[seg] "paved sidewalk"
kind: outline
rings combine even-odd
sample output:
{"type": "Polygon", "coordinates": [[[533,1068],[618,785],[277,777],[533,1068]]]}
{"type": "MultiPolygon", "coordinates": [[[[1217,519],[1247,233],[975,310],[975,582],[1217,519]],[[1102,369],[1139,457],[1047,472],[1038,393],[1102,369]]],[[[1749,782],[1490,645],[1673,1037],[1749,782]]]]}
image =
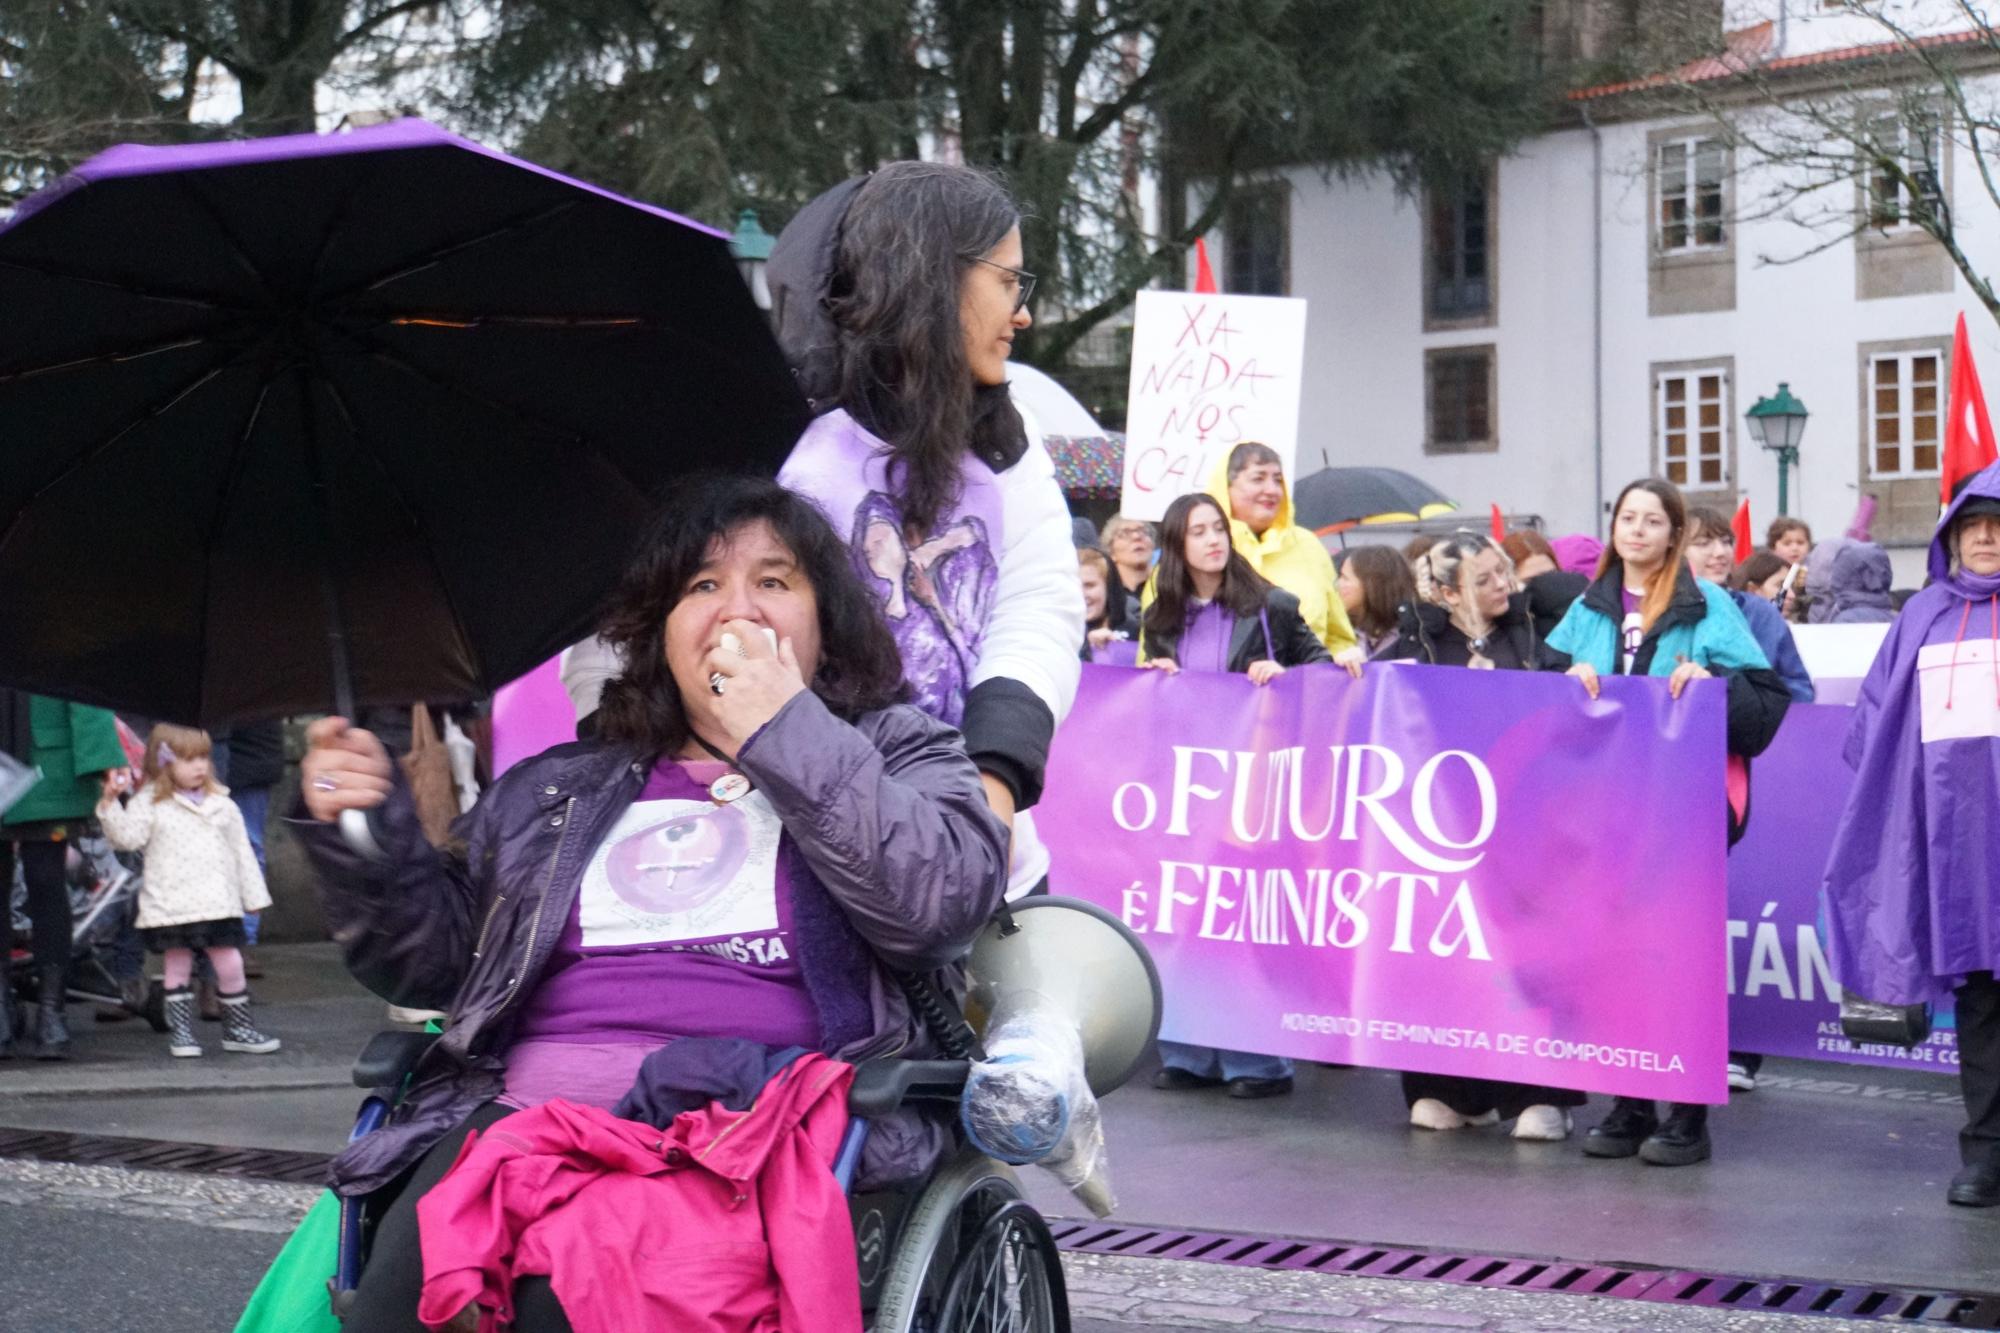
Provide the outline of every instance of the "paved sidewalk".
{"type": "MultiPolygon", "coordinates": [[[[1695,1309],[1546,1293],[1528,1293],[1306,1273],[1278,1273],[1185,1262],[1069,1255],[1064,1260],[1074,1314],[1082,1328],[1302,1330],[1309,1333],[1677,1333],[1861,1333],[1872,1326],[1848,1321],[1695,1309]]],[[[314,1188],[201,1175],[0,1159],[0,1232],[5,1230],[11,1208],[82,1212],[141,1222],[258,1233],[282,1239],[320,1195],[314,1188]]],[[[133,1327],[139,1327],[141,1292],[134,1292],[133,1327]]]]}

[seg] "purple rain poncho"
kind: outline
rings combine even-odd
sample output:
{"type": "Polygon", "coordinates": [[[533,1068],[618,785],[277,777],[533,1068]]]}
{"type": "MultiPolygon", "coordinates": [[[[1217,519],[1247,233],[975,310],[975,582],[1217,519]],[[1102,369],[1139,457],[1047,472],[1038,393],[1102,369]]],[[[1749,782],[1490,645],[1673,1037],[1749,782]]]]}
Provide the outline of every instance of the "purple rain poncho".
{"type": "Polygon", "coordinates": [[[1947,512],[1932,541],[1929,561],[1930,585],[1911,598],[1885,640],[1863,685],[1844,753],[1856,775],[1826,871],[1824,890],[1830,960],[1841,986],[1878,1003],[1905,1004],[1942,1000],[1972,971],[2000,970],[2000,577],[1952,571],[1948,537],[1961,509],[1973,496],[2000,501],[2000,463],[1977,474],[1947,512]]]}

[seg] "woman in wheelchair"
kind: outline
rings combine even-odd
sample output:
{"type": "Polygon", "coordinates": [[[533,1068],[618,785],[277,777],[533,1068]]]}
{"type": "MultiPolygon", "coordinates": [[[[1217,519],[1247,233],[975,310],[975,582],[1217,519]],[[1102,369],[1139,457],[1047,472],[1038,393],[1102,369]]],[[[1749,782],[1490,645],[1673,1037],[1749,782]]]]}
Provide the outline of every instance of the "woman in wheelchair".
{"type": "MultiPolygon", "coordinates": [[[[959,959],[1000,904],[1008,866],[1007,838],[957,733],[906,704],[897,649],[833,530],[809,503],[765,480],[719,479],[688,489],[656,523],[613,597],[604,631],[631,665],[604,693],[599,739],[557,747],[503,774],[439,850],[424,841],[411,797],[379,741],[336,717],[315,724],[303,769],[306,818],[297,824],[317,869],[325,914],[355,976],[394,1004],[449,1009],[449,1019],[385,1128],[359,1139],[332,1164],[339,1193],[394,1200],[376,1210],[374,1249],[348,1317],[349,1330],[416,1330],[422,1271],[416,1201],[446,1175],[468,1137],[510,1113],[558,1098],[608,1109],[628,1091],[645,1056],[680,1037],[725,1037],[817,1051],[846,1062],[935,1053],[893,972],[936,972],[952,988],[959,959]],[[382,858],[354,852],[332,826],[344,810],[367,810],[382,858]]],[[[907,1107],[874,1124],[855,1184],[861,1190],[918,1178],[935,1165],[950,1139],[943,1115],[907,1107]]],[[[545,1278],[518,1283],[515,1328],[570,1327],[545,1278]]]]}

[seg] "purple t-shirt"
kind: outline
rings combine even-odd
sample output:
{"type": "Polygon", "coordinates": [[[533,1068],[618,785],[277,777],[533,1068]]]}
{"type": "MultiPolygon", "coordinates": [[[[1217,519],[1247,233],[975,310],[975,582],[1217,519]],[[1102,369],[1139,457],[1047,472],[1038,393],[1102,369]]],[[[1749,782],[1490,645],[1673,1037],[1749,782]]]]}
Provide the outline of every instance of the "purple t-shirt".
{"type": "Polygon", "coordinates": [[[1226,671],[1229,645],[1235,626],[1235,617],[1227,609],[1213,601],[1203,602],[1191,599],[1190,604],[1192,610],[1177,648],[1179,667],[1185,671],[1226,671]]]}
{"type": "Polygon", "coordinates": [[[759,791],[722,806],[710,798],[707,784],[727,770],[721,763],[663,760],[655,767],[639,797],[611,828],[585,867],[581,889],[540,981],[523,1006],[509,1054],[508,1099],[526,1104],[618,1081],[621,1094],[645,1053],[680,1036],[737,1036],[775,1047],[821,1045],[820,1023],[797,959],[789,877],[779,852],[783,826],[759,791]],[[551,1082],[565,1073],[576,1087],[550,1092],[551,1082]]]}

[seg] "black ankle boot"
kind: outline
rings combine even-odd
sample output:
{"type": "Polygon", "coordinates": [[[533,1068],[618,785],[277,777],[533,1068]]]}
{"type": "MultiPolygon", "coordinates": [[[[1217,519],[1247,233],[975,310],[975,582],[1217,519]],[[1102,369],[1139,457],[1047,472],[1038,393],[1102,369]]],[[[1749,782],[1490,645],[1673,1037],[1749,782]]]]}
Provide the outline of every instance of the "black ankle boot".
{"type": "Polygon", "coordinates": [[[1652,1101],[1616,1096],[1611,1110],[1603,1120],[1588,1132],[1582,1145],[1585,1155],[1602,1158],[1627,1158],[1639,1153],[1641,1143],[1658,1129],[1659,1121],[1652,1101]]]}
{"type": "Polygon", "coordinates": [[[1639,1148],[1639,1156],[1648,1163],[1665,1166],[1683,1166],[1706,1160],[1711,1156],[1711,1143],[1706,1127],[1708,1107],[1704,1105],[1670,1104],[1668,1118],[1639,1148]]]}
{"type": "Polygon", "coordinates": [[[60,1060],[68,1058],[70,1039],[65,1017],[64,967],[45,965],[37,969],[39,985],[39,1001],[34,1021],[34,1034],[37,1045],[36,1058],[43,1060],[60,1060]]]}

